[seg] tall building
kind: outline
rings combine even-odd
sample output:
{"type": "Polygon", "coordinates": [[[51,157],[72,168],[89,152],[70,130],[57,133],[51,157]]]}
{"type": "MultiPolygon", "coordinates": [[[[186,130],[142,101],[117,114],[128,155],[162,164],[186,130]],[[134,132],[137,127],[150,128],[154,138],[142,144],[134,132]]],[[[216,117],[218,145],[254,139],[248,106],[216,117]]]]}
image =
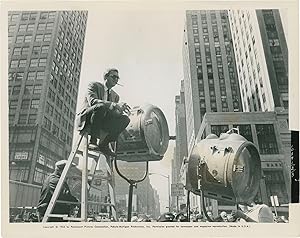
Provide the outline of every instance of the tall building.
{"type": "Polygon", "coordinates": [[[181,81],[181,84],[180,95],[175,96],[175,111],[176,133],[176,143],[174,157],[174,168],[175,166],[173,173],[174,173],[174,177],[172,177],[172,183],[179,183],[180,181],[179,174],[180,176],[180,170],[184,157],[187,157],[187,146],[186,125],[186,118],[184,96],[184,81],[181,81]]]}
{"type": "MultiPolygon", "coordinates": [[[[265,139],[264,148],[260,153],[262,157],[267,154],[284,154],[282,161],[285,165],[287,170],[290,171],[291,145],[291,133],[288,129],[288,101],[289,97],[288,92],[288,49],[283,24],[281,18],[281,12],[277,9],[264,9],[260,10],[231,10],[229,11],[235,55],[238,69],[239,81],[244,111],[250,112],[255,111],[269,111],[276,112],[276,120],[279,125],[280,145],[283,151],[279,152],[274,150],[274,144],[276,140],[272,141],[271,137],[265,139]]],[[[284,182],[290,185],[290,176],[284,176],[284,182]]],[[[264,134],[269,130],[261,130],[259,134],[264,134]]],[[[287,188],[288,197],[290,198],[290,187],[287,188]]],[[[277,176],[282,177],[280,174],[277,169],[277,176]]],[[[275,156],[273,156],[274,162],[276,162],[275,156]]],[[[272,172],[276,175],[276,170],[272,172]]]]}
{"type": "Polygon", "coordinates": [[[238,75],[244,111],[274,111],[278,108],[283,109],[288,109],[288,49],[280,14],[279,10],[273,9],[267,9],[263,10],[229,10],[229,18],[231,25],[233,42],[236,61],[238,69],[238,75]]]}
{"type": "Polygon", "coordinates": [[[223,10],[209,10],[193,11],[186,11],[186,22],[184,32],[183,61],[185,89],[185,96],[187,131],[188,153],[190,153],[204,115],[207,112],[237,112],[242,111],[241,99],[240,94],[231,36],[230,25],[228,20],[227,11],[223,10]]]}
{"type": "Polygon", "coordinates": [[[53,171],[55,162],[61,159],[66,159],[71,150],[75,115],[82,58],[87,20],[87,11],[20,11],[8,13],[8,40],[9,54],[8,58],[9,100],[9,172],[10,179],[34,184],[41,185],[47,175],[53,171]]]}

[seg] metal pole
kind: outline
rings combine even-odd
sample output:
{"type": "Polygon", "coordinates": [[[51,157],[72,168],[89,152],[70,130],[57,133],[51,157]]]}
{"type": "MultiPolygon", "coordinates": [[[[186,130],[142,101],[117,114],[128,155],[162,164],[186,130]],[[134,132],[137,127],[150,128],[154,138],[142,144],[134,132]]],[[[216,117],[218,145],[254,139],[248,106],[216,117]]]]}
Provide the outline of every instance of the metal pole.
{"type": "Polygon", "coordinates": [[[132,183],[130,183],[129,188],[129,193],[128,204],[128,208],[127,221],[129,222],[131,221],[132,209],[132,204],[133,190],[134,184],[132,183]]]}
{"type": "Polygon", "coordinates": [[[176,196],[177,200],[176,198],[177,202],[177,212],[179,212],[179,196],[176,196]]]}
{"type": "Polygon", "coordinates": [[[167,178],[168,176],[168,191],[169,205],[169,212],[171,212],[171,201],[170,186],[170,177],[168,174],[167,178]]]}
{"type": "Polygon", "coordinates": [[[276,206],[275,203],[273,207],[274,207],[275,216],[278,217],[276,206]]]}
{"type": "Polygon", "coordinates": [[[87,168],[88,162],[88,137],[87,133],[84,137],[84,151],[82,171],[82,181],[81,200],[81,217],[83,221],[87,221],[88,208],[87,201],[88,200],[87,197],[88,193],[87,192],[88,174],[88,166],[87,168]]]}

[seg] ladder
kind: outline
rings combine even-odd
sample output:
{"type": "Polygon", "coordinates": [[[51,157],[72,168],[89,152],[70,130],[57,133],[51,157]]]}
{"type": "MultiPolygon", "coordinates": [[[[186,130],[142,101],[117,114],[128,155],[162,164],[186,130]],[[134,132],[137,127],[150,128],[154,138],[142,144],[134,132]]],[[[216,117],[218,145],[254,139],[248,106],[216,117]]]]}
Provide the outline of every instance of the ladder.
{"type": "MultiPolygon", "coordinates": [[[[100,151],[93,151],[89,149],[88,136],[89,138],[88,130],[83,130],[78,134],[69,156],[66,164],[63,170],[60,178],[49,203],[43,218],[41,222],[47,222],[49,218],[53,217],[57,218],[61,218],[66,221],[77,221],[86,222],[88,213],[88,194],[97,166],[99,159],[102,154],[100,151]],[[83,156],[82,162],[81,189],[81,202],[73,202],[59,201],[58,198],[63,184],[66,178],[66,176],[77,153],[83,156]],[[68,214],[52,214],[52,212],[56,203],[78,204],[81,203],[81,216],[77,218],[78,217],[68,217],[68,214]],[[88,159],[91,158],[94,160],[92,164],[90,171],[88,171],[88,159]],[[83,151],[79,150],[79,146],[80,146],[83,141],[83,151]]],[[[106,167],[108,187],[110,202],[102,204],[108,207],[110,212],[111,218],[115,221],[117,220],[117,216],[115,204],[116,204],[115,200],[114,181],[112,159],[108,156],[105,155],[106,161],[106,167]]],[[[100,140],[104,139],[103,136],[100,140]]]]}

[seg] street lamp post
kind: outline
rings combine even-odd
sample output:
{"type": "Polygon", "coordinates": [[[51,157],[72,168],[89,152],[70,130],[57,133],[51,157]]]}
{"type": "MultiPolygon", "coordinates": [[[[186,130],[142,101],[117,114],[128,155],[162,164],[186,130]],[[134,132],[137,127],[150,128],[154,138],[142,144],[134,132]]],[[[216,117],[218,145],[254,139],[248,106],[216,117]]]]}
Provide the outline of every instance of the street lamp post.
{"type": "Polygon", "coordinates": [[[170,177],[168,174],[167,176],[162,174],[156,173],[149,173],[149,175],[159,175],[168,179],[168,200],[169,208],[169,212],[171,212],[171,200],[170,196],[171,198],[170,187],[170,177]]]}

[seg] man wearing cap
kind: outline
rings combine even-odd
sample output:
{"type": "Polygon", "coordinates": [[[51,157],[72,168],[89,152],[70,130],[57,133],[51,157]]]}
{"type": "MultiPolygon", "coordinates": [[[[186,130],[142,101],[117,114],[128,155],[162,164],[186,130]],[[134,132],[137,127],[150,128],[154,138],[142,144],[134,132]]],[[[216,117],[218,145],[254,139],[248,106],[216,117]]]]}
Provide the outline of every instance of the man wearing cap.
{"type": "MultiPolygon", "coordinates": [[[[63,170],[67,162],[67,160],[62,160],[55,163],[55,171],[47,177],[41,189],[41,192],[39,202],[37,208],[40,217],[43,217],[49,204],[55,189],[57,185],[63,170]]],[[[57,200],[73,202],[78,202],[78,199],[71,194],[68,184],[64,182],[57,200]]],[[[71,210],[74,205],[63,203],[59,203],[57,201],[52,211],[53,214],[64,214],[69,215],[69,214],[71,210]]],[[[64,221],[60,218],[58,218],[52,217],[47,220],[49,221],[55,222],[64,221]]]]}
{"type": "Polygon", "coordinates": [[[130,120],[126,114],[130,113],[130,107],[125,103],[119,101],[119,96],[112,88],[118,84],[119,77],[119,73],[117,69],[113,68],[108,70],[104,74],[104,84],[97,82],[91,82],[88,86],[87,92],[84,99],[84,104],[82,110],[77,115],[77,129],[80,131],[84,129],[86,125],[90,125],[90,132],[91,138],[89,144],[89,148],[95,150],[99,150],[105,154],[111,156],[115,156],[115,154],[109,147],[109,143],[116,141],[118,136],[127,126],[130,120]],[[102,130],[108,134],[98,146],[97,142],[97,138],[99,138],[99,131],[102,130]]]}

